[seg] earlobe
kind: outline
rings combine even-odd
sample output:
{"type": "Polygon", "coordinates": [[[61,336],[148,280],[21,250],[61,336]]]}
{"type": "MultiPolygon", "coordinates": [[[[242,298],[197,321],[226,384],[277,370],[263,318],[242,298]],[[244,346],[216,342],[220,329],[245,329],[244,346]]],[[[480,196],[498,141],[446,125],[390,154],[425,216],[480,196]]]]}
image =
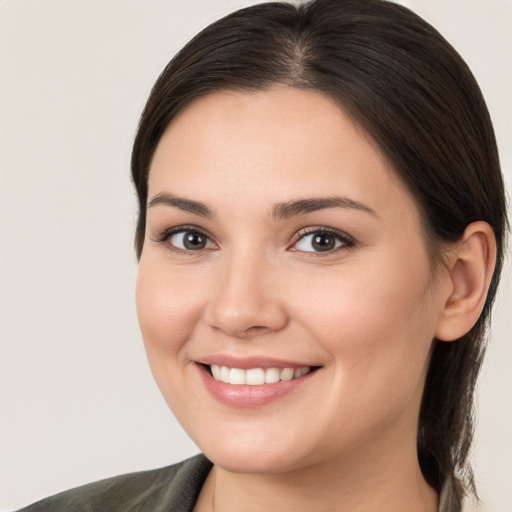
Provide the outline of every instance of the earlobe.
{"type": "Polygon", "coordinates": [[[436,330],[436,338],[445,341],[453,341],[466,334],[474,325],[477,321],[485,304],[488,290],[494,270],[496,257],[496,242],[493,230],[487,222],[479,221],[468,225],[461,240],[451,250],[449,256],[449,277],[451,281],[451,292],[444,304],[436,330]]]}

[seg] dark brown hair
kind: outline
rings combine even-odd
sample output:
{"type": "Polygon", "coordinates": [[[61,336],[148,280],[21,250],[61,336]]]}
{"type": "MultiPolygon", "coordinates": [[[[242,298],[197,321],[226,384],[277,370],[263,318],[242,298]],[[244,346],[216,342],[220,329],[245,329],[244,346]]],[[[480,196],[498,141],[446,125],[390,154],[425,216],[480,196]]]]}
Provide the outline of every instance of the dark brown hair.
{"type": "Polygon", "coordinates": [[[498,246],[497,264],[483,312],[471,331],[455,343],[435,342],[420,413],[418,440],[418,457],[425,478],[438,492],[443,484],[451,488],[450,496],[455,504],[461,504],[465,486],[474,492],[473,476],[467,459],[473,431],[473,392],[484,354],[486,325],[495,295],[502,264],[504,236],[506,227],[506,202],[493,128],[482,94],[466,63],[433,27],[404,7],[383,0],[314,0],[298,6],[286,3],[266,3],[240,10],[210,25],[189,42],[166,67],[155,84],[141,118],[132,153],[132,176],[139,199],[139,214],[135,241],[138,258],[142,252],[145,230],[148,174],[154,151],[165,130],[176,114],[194,99],[220,89],[262,90],[279,84],[322,92],[340,104],[350,116],[374,138],[416,200],[421,213],[429,249],[434,260],[439,260],[439,242],[457,241],[471,222],[481,220],[488,222],[494,230],[498,246]]]}

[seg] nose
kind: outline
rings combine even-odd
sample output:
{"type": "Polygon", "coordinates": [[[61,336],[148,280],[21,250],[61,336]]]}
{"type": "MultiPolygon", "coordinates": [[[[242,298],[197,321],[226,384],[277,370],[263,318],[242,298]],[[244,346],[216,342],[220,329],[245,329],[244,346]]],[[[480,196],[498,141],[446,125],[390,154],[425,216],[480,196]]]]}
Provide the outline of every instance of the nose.
{"type": "Polygon", "coordinates": [[[205,310],[205,321],[211,327],[222,332],[232,338],[245,340],[281,330],[285,327],[288,321],[283,301],[278,291],[275,277],[277,270],[270,265],[250,254],[231,258],[223,263],[216,278],[216,286],[211,295],[205,310]]]}

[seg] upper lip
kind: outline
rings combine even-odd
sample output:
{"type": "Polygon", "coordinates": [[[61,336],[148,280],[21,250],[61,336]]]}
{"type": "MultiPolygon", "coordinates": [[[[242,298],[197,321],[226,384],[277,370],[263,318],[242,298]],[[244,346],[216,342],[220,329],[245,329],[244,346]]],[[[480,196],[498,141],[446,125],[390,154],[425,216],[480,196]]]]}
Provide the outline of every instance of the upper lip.
{"type": "Polygon", "coordinates": [[[237,368],[246,370],[256,368],[299,368],[317,366],[308,363],[267,357],[268,356],[260,356],[256,355],[247,357],[238,357],[230,355],[217,354],[215,355],[207,356],[196,360],[198,364],[224,366],[230,368],[237,368]]]}

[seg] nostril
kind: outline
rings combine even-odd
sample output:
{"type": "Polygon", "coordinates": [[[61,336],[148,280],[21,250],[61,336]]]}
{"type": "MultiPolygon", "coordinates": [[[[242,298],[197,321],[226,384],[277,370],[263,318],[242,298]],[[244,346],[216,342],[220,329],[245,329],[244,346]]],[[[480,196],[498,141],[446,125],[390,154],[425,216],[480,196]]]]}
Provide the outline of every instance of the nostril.
{"type": "Polygon", "coordinates": [[[246,332],[259,332],[264,331],[268,329],[268,327],[262,326],[253,326],[246,330],[246,332]]]}
{"type": "Polygon", "coordinates": [[[245,340],[256,336],[264,334],[272,330],[268,327],[264,326],[252,326],[242,331],[237,333],[233,333],[233,337],[237,338],[241,340],[245,340]]]}

